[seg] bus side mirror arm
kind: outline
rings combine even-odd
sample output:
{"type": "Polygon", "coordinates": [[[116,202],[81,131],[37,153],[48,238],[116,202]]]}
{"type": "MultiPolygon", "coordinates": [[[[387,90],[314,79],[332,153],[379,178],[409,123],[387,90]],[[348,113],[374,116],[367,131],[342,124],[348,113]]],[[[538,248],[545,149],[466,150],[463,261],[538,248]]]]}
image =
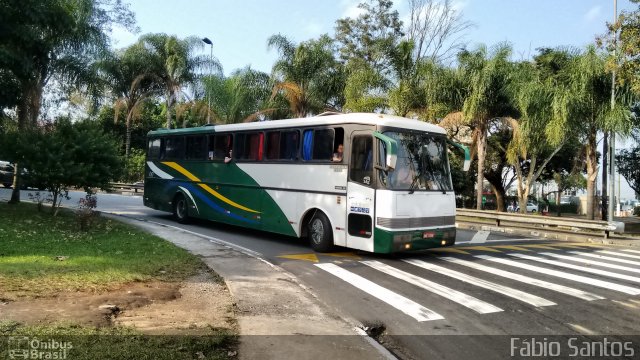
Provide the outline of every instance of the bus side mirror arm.
{"type": "Polygon", "coordinates": [[[397,152],[398,146],[396,140],[385,135],[377,131],[373,131],[373,136],[381,141],[385,144],[386,148],[386,152],[385,167],[379,167],[385,171],[389,171],[395,169],[397,160],[397,152]]]}
{"type": "Polygon", "coordinates": [[[456,143],[448,139],[447,138],[447,142],[456,148],[464,153],[464,156],[463,171],[468,171],[470,167],[471,161],[470,156],[470,152],[468,147],[461,144],[456,143]]]}

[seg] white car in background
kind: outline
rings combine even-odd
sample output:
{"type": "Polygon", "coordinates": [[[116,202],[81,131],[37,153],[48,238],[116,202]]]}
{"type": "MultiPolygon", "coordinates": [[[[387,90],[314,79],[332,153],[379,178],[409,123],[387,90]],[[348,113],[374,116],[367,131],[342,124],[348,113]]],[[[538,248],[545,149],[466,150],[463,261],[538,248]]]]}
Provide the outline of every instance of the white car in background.
{"type": "MultiPolygon", "coordinates": [[[[527,212],[530,212],[535,213],[539,211],[538,205],[532,202],[527,202],[526,209],[527,212]]],[[[518,212],[520,211],[520,207],[518,205],[516,208],[516,212],[518,212]]]]}

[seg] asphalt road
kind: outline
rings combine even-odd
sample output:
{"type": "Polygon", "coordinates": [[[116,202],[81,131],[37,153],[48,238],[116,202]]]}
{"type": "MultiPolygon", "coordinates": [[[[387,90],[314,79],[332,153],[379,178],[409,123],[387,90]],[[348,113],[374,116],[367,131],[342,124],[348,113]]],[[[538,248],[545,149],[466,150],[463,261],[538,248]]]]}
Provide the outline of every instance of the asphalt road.
{"type": "MultiPolygon", "coordinates": [[[[640,358],[640,335],[640,308],[640,249],[549,241],[542,239],[516,239],[501,235],[459,230],[456,247],[406,254],[383,256],[341,249],[331,254],[314,254],[304,240],[201,221],[179,226],[170,215],[142,207],[142,197],[100,194],[98,200],[99,210],[175,226],[216,238],[257,253],[290,272],[315,293],[321,301],[334,308],[346,318],[384,332],[377,338],[401,358],[479,358],[524,358],[533,351],[546,351],[546,357],[558,351],[567,358],[575,354],[587,358],[612,358],[619,353],[622,358],[640,358]]],[[[72,193],[67,205],[72,207],[83,194],[72,193]]],[[[0,188],[0,199],[8,199],[8,190],[0,188]]]]}

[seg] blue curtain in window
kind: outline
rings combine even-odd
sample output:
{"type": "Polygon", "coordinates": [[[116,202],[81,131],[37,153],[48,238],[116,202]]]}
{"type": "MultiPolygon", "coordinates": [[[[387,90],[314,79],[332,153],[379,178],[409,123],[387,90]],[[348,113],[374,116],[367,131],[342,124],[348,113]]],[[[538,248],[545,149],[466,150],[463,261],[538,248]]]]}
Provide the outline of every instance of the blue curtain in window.
{"type": "Polygon", "coordinates": [[[304,132],[303,141],[303,155],[303,159],[306,160],[311,160],[312,158],[312,147],[313,131],[311,130],[307,130],[304,132]]]}

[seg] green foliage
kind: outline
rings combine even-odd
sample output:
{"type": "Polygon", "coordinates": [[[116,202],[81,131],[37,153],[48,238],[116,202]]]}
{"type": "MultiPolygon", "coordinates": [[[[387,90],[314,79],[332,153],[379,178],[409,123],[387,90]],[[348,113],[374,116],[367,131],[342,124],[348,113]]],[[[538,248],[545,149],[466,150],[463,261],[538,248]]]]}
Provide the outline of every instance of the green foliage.
{"type": "Polygon", "coordinates": [[[116,142],[110,137],[106,135],[94,124],[88,122],[72,123],[67,119],[59,119],[50,130],[46,129],[18,134],[16,143],[13,149],[14,155],[27,170],[27,181],[37,187],[45,189],[51,192],[53,196],[53,204],[52,211],[56,212],[59,205],[59,197],[73,187],[84,188],[88,193],[93,188],[108,189],[110,181],[118,178],[121,167],[116,142]]]}
{"type": "Polygon", "coordinates": [[[326,110],[336,110],[342,107],[344,101],[343,97],[345,80],[344,67],[336,61],[333,54],[333,40],[326,35],[296,45],[284,36],[280,35],[273,35],[268,40],[268,48],[276,48],[279,53],[279,58],[273,66],[273,72],[275,83],[272,97],[278,94],[284,97],[289,105],[291,114],[296,117],[304,117],[311,114],[317,114],[326,110]]]}
{"type": "Polygon", "coordinates": [[[199,37],[189,37],[181,39],[173,35],[160,34],[147,34],[142,36],[139,41],[140,46],[147,50],[147,60],[155,76],[161,80],[167,110],[166,115],[166,127],[171,128],[174,123],[175,104],[179,101],[184,86],[193,85],[197,82],[202,71],[221,73],[222,67],[216,58],[202,55],[195,55],[203,49],[204,44],[199,37]]]}
{"type": "Polygon", "coordinates": [[[132,149],[128,157],[125,158],[124,162],[125,167],[123,172],[123,176],[121,177],[121,181],[128,183],[133,183],[144,180],[144,174],[146,151],[141,149],[132,149]]]}
{"type": "Polygon", "coordinates": [[[397,11],[390,10],[393,4],[392,0],[365,0],[357,6],[363,12],[356,18],[344,18],[336,21],[335,34],[336,41],[340,44],[339,49],[341,59],[346,62],[350,59],[361,59],[370,67],[379,73],[383,73],[390,68],[390,61],[387,55],[390,49],[396,45],[403,35],[402,28],[402,22],[397,11]]]}
{"type": "Polygon", "coordinates": [[[616,155],[616,165],[619,173],[625,178],[629,185],[636,193],[640,193],[640,146],[637,146],[631,149],[624,149],[620,150],[618,155],[616,155]]]}
{"type": "Polygon", "coordinates": [[[268,108],[268,103],[273,85],[271,80],[268,74],[246,67],[246,68],[234,71],[228,78],[222,75],[205,77],[203,80],[206,100],[211,102],[214,120],[218,123],[237,123],[253,119],[257,113],[268,108]]]}
{"type": "Polygon", "coordinates": [[[619,84],[623,86],[628,86],[636,95],[640,95],[640,59],[637,54],[640,54],[640,4],[638,0],[630,0],[639,6],[635,9],[622,11],[615,23],[609,25],[610,33],[618,33],[617,41],[609,34],[605,35],[599,40],[600,44],[611,54],[615,52],[616,56],[609,56],[607,65],[611,69],[615,69],[617,73],[616,77],[619,84]]]}

